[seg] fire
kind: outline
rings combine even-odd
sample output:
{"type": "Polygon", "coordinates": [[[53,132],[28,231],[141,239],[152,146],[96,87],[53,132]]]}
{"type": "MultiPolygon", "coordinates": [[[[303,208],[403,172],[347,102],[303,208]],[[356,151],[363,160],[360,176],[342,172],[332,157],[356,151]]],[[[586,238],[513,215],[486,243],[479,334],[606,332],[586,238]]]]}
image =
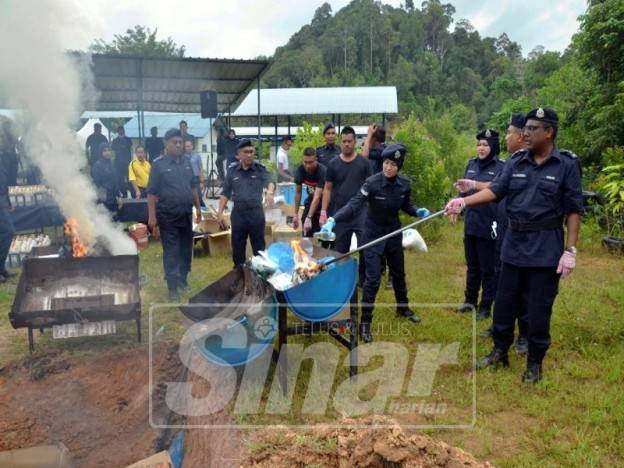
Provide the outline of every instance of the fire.
{"type": "Polygon", "coordinates": [[[87,255],[89,250],[88,246],[83,243],[80,238],[79,230],[79,226],[75,218],[68,218],[64,225],[64,233],[69,239],[71,243],[73,257],[83,257],[87,255]]]}
{"type": "Polygon", "coordinates": [[[314,261],[301,246],[299,240],[293,240],[290,242],[294,252],[295,272],[300,281],[306,281],[319,274],[322,270],[322,265],[314,261]]]}

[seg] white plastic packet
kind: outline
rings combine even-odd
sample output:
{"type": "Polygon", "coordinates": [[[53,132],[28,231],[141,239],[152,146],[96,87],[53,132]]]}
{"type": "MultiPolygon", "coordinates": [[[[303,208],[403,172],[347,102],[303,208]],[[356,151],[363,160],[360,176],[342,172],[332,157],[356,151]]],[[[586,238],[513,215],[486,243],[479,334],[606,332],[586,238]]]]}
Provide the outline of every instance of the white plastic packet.
{"type": "Polygon", "coordinates": [[[420,234],[416,229],[406,229],[403,233],[402,242],[403,248],[423,252],[428,252],[427,246],[424,240],[420,234]]]}

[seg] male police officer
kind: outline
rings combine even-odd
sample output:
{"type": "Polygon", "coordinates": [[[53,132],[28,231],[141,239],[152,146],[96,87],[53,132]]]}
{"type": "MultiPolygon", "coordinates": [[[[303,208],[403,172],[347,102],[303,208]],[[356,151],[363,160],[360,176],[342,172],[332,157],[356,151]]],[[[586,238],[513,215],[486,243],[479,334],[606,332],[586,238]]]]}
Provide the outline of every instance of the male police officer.
{"type": "Polygon", "coordinates": [[[271,206],[273,202],[274,185],[270,178],[270,174],[263,165],[255,161],[255,148],[250,139],[245,138],[239,142],[237,152],[239,162],[231,166],[227,173],[219,203],[218,216],[219,223],[223,225],[223,212],[229,199],[234,203],[231,217],[232,251],[233,262],[235,267],[245,263],[247,238],[249,237],[254,255],[265,248],[264,232],[265,228],[265,219],[262,201],[263,189],[267,189],[266,197],[267,205],[271,206]]]}
{"type": "Polygon", "coordinates": [[[323,130],[323,136],[325,140],[325,145],[318,147],[316,151],[318,162],[327,167],[330,161],[341,153],[341,146],[335,144],[337,135],[335,125],[331,122],[326,124],[323,130]]]}
{"type": "Polygon", "coordinates": [[[523,383],[536,383],[542,378],[542,362],[550,343],[550,319],[560,277],[566,278],[575,267],[576,248],[583,206],[579,163],[568,153],[560,152],[555,143],[558,125],[558,115],[550,108],[539,108],[527,113],[524,134],[528,150],[519,151],[506,163],[502,173],[489,187],[468,197],[452,199],[446,207],[453,221],[465,206],[474,206],[507,197],[507,213],[509,217],[509,227],[502,245],[502,265],[495,305],[493,332],[494,346],[492,352],[478,362],[478,368],[494,365],[508,366],[508,350],[513,341],[514,321],[521,313],[523,297],[528,311],[528,342],[527,368],[523,376],[523,383]],[[567,234],[564,247],[564,236],[562,224],[566,216],[567,234]]]}
{"type": "MultiPolygon", "coordinates": [[[[400,209],[411,216],[426,217],[431,213],[425,208],[416,208],[410,201],[411,188],[409,179],[398,174],[404,162],[406,149],[401,143],[388,146],[382,153],[383,163],[382,171],[368,178],[358,193],[332,217],[328,219],[321,231],[328,232],[332,230],[334,225],[358,218],[364,207],[369,205],[364,226],[363,243],[367,243],[401,228],[399,216],[400,209]]],[[[404,267],[404,258],[401,233],[365,250],[364,251],[365,273],[362,300],[362,311],[360,334],[364,342],[372,342],[371,324],[375,299],[379,288],[382,270],[382,260],[386,258],[393,283],[398,315],[406,317],[417,324],[421,319],[409,309],[404,267]]]]}
{"type": "MultiPolygon", "coordinates": [[[[479,305],[476,319],[481,320],[489,318],[491,308],[496,292],[496,242],[497,232],[494,227],[497,220],[497,203],[489,204],[467,208],[465,213],[464,230],[464,246],[467,268],[465,298],[465,303],[458,308],[458,312],[469,312],[479,305]],[[479,290],[482,289],[481,302],[478,304],[479,290]]],[[[499,134],[491,129],[481,130],[476,136],[477,142],[477,157],[470,159],[463,174],[465,178],[471,181],[491,182],[502,170],[503,162],[498,159],[500,151],[499,144],[499,134]]],[[[476,191],[473,189],[462,191],[462,196],[468,196],[476,191]]]]}
{"type": "Polygon", "coordinates": [[[383,162],[382,153],[386,146],[385,142],[386,138],[386,131],[384,127],[376,123],[372,123],[368,128],[367,135],[362,148],[362,156],[367,159],[368,159],[373,173],[377,173],[382,171],[383,162]]]}
{"type": "Polygon", "coordinates": [[[179,300],[178,291],[188,287],[187,276],[191,268],[193,234],[192,227],[192,206],[195,205],[197,221],[201,222],[200,202],[195,189],[195,181],[189,158],[183,155],[183,139],[179,129],[169,129],[165,135],[165,154],[152,163],[147,193],[148,197],[149,226],[156,239],[161,238],[163,250],[163,263],[170,300],[179,300]]]}

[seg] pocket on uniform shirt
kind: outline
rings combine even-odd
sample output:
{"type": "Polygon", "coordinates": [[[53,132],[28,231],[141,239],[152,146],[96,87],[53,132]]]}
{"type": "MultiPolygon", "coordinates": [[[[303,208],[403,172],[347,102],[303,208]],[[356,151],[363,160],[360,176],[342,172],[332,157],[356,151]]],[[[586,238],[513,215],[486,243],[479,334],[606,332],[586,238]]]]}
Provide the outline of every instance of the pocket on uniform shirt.
{"type": "Polygon", "coordinates": [[[509,184],[509,190],[512,191],[517,191],[522,190],[526,188],[528,182],[526,178],[512,178],[509,184]]]}
{"type": "Polygon", "coordinates": [[[538,189],[548,195],[554,195],[558,190],[559,186],[557,182],[556,181],[552,181],[545,179],[541,179],[538,183],[538,189]]]}

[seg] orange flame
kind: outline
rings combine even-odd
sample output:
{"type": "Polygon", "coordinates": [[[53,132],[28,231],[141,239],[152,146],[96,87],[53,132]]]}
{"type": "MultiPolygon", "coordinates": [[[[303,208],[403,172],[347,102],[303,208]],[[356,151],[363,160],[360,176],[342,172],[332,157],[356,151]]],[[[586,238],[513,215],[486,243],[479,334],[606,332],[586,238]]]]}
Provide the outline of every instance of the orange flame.
{"type": "Polygon", "coordinates": [[[83,257],[87,255],[89,250],[88,246],[83,243],[80,238],[79,229],[78,223],[75,218],[68,218],[64,224],[64,234],[70,239],[72,250],[72,257],[83,257]]]}
{"type": "Polygon", "coordinates": [[[322,269],[322,265],[314,261],[303,248],[298,240],[291,240],[291,246],[294,251],[295,271],[301,280],[308,280],[320,273],[322,269]]]}

